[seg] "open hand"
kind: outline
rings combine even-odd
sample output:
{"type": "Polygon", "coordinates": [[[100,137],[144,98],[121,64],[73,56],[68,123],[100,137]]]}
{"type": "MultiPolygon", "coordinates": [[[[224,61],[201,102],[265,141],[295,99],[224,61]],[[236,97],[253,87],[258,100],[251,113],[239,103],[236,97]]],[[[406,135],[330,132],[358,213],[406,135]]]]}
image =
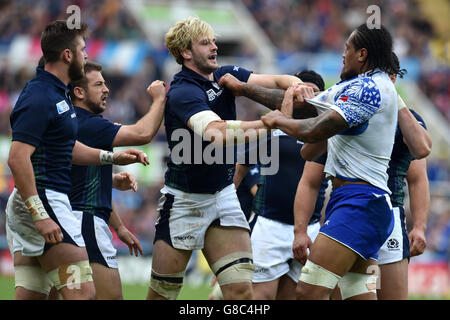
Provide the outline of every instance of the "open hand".
{"type": "Polygon", "coordinates": [[[117,165],[126,165],[134,163],[140,163],[144,165],[145,166],[149,164],[148,156],[143,152],[135,149],[134,148],[130,148],[125,150],[114,152],[113,159],[113,163],[117,165]]]}

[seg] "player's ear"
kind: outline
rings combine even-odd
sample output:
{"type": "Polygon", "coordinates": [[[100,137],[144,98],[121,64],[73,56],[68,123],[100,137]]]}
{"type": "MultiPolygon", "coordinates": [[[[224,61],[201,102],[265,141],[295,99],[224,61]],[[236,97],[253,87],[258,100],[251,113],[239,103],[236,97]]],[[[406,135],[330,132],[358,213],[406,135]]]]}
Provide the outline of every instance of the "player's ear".
{"type": "Polygon", "coordinates": [[[192,59],[192,51],[188,49],[185,50],[184,49],[181,53],[181,57],[182,56],[184,60],[188,60],[192,59]]]}
{"type": "Polygon", "coordinates": [[[73,92],[76,99],[81,100],[83,100],[85,97],[85,92],[83,88],[77,86],[73,88],[73,92]]]}
{"type": "Polygon", "coordinates": [[[72,61],[73,55],[72,51],[69,49],[67,48],[63,50],[61,54],[61,59],[62,57],[63,62],[68,63],[70,63],[72,61]]]}
{"type": "Polygon", "coordinates": [[[368,54],[368,52],[366,48],[361,48],[359,51],[358,57],[358,61],[362,63],[363,63],[367,60],[368,54]]]}

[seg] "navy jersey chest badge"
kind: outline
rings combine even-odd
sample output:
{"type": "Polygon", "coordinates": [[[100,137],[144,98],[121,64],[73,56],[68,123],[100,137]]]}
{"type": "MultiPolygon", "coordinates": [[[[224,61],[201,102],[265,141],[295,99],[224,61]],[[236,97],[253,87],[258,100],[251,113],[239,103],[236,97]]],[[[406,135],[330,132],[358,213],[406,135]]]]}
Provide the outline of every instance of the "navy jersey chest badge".
{"type": "Polygon", "coordinates": [[[66,101],[64,100],[61,101],[56,104],[56,105],[58,113],[59,114],[61,114],[69,110],[70,108],[66,101]]]}

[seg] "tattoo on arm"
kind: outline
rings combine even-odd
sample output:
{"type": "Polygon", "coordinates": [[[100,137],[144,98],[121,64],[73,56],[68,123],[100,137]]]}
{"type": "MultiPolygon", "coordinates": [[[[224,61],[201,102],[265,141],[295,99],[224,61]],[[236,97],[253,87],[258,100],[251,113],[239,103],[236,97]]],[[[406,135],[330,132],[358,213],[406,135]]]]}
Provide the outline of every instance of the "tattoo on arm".
{"type": "Polygon", "coordinates": [[[259,103],[267,107],[272,110],[276,109],[280,110],[281,106],[284,96],[285,91],[280,89],[269,89],[258,85],[245,83],[247,84],[244,84],[242,94],[246,97],[259,103]]]}
{"type": "Polygon", "coordinates": [[[346,129],[350,127],[345,120],[340,114],[333,110],[329,110],[316,117],[302,120],[298,120],[297,137],[303,141],[309,143],[314,143],[319,142],[325,140],[346,129]]]}

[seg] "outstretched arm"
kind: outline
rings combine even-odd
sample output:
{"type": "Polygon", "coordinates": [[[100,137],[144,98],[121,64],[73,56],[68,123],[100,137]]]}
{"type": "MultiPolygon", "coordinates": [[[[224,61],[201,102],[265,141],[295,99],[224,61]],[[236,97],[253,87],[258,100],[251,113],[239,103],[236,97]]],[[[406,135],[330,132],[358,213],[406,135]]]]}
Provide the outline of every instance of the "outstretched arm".
{"type": "MultiPolygon", "coordinates": [[[[289,86],[285,88],[276,86],[268,81],[260,81],[262,75],[251,75],[247,83],[240,81],[230,74],[226,74],[220,78],[218,82],[220,86],[225,86],[232,91],[235,96],[244,96],[267,107],[272,110],[280,110],[284,97],[285,91],[289,86]]],[[[297,79],[296,83],[293,80],[291,85],[298,85],[299,89],[297,95],[298,96],[294,102],[294,109],[298,109],[302,106],[310,106],[302,100],[302,97],[313,98],[314,96],[314,90],[310,87],[303,85],[300,79],[293,77],[297,79]]],[[[316,114],[310,115],[315,116],[316,114]]]]}
{"type": "Polygon", "coordinates": [[[349,127],[345,119],[336,111],[330,109],[318,116],[318,117],[306,119],[292,119],[285,116],[284,114],[277,110],[271,112],[261,118],[265,125],[270,128],[276,128],[297,139],[307,143],[315,143],[323,141],[344,130],[349,127]]]}
{"type": "Polygon", "coordinates": [[[78,141],[76,141],[73,149],[72,156],[72,163],[78,165],[100,165],[109,164],[126,165],[134,163],[141,163],[145,165],[149,164],[148,157],[144,152],[131,148],[124,150],[116,152],[111,152],[89,147],[78,141]]]}

